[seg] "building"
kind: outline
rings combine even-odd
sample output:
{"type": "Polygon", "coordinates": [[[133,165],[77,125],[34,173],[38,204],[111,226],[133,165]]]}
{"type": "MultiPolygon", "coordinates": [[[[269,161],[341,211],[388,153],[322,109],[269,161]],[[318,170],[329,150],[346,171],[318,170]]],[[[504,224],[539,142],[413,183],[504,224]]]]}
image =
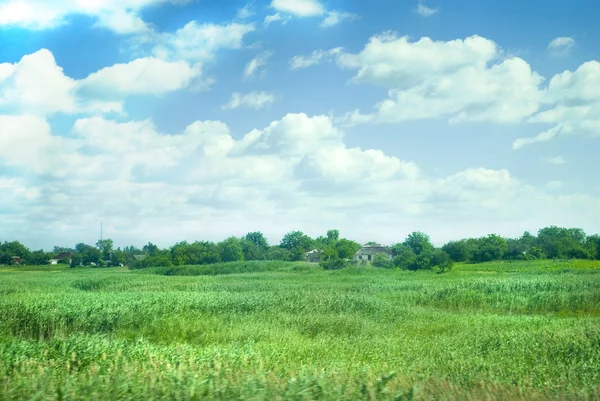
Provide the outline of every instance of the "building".
{"type": "Polygon", "coordinates": [[[385,255],[389,260],[393,259],[393,254],[388,248],[383,246],[379,244],[369,244],[365,245],[355,253],[353,260],[361,262],[361,261],[368,262],[372,262],[377,254],[381,254],[385,255]]]}
{"type": "Polygon", "coordinates": [[[321,254],[323,251],[321,250],[315,249],[305,253],[305,260],[308,262],[312,263],[316,263],[320,262],[321,254]]]}
{"type": "Polygon", "coordinates": [[[56,265],[61,262],[65,263],[72,264],[72,259],[73,253],[71,252],[61,252],[52,258],[47,262],[52,265],[56,265]]]}
{"type": "Polygon", "coordinates": [[[135,261],[139,262],[144,260],[147,256],[148,255],[141,254],[139,255],[133,255],[133,257],[135,260],[135,261]]]}
{"type": "Polygon", "coordinates": [[[15,265],[20,265],[24,261],[21,257],[17,256],[12,256],[11,259],[12,264],[15,265]]]}

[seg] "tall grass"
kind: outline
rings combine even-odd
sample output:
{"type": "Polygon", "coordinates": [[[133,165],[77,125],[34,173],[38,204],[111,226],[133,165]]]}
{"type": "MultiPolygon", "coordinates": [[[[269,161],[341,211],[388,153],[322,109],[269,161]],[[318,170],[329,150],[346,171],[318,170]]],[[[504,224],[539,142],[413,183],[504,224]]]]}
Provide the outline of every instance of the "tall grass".
{"type": "Polygon", "coordinates": [[[358,267],[339,271],[326,271],[303,264],[233,264],[219,270],[219,275],[200,266],[140,271],[80,269],[63,270],[54,273],[39,271],[0,271],[0,399],[368,399],[600,399],[600,278],[598,267],[573,263],[555,270],[539,263],[521,262],[515,270],[502,264],[458,265],[451,273],[407,272],[358,267]]]}

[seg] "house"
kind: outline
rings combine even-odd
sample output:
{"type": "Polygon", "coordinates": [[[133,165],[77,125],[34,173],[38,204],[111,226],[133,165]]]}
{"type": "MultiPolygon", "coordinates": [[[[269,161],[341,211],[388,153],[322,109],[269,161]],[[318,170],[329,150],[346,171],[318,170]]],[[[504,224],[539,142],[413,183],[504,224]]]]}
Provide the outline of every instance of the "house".
{"type": "Polygon", "coordinates": [[[59,253],[47,262],[51,265],[56,265],[60,263],[61,262],[65,263],[72,264],[72,259],[73,253],[71,252],[63,252],[59,253]]]}
{"type": "Polygon", "coordinates": [[[72,263],[72,259],[73,253],[71,252],[61,252],[52,259],[56,259],[59,261],[64,261],[69,263],[67,264],[71,264],[72,263]]]}
{"type": "Polygon", "coordinates": [[[308,262],[312,263],[316,263],[320,262],[321,254],[324,251],[316,249],[314,249],[304,254],[306,255],[305,256],[305,260],[308,262]]]}
{"type": "Polygon", "coordinates": [[[135,261],[139,261],[137,262],[144,260],[147,256],[148,255],[141,254],[139,255],[133,255],[133,259],[134,257],[135,261]]]}
{"type": "Polygon", "coordinates": [[[379,244],[369,244],[365,245],[355,253],[353,260],[356,261],[372,262],[377,254],[381,254],[385,255],[389,259],[393,259],[393,254],[388,248],[383,246],[379,244]]]}
{"type": "Polygon", "coordinates": [[[17,256],[12,256],[11,259],[12,264],[15,265],[20,265],[24,261],[21,257],[17,256]]]}

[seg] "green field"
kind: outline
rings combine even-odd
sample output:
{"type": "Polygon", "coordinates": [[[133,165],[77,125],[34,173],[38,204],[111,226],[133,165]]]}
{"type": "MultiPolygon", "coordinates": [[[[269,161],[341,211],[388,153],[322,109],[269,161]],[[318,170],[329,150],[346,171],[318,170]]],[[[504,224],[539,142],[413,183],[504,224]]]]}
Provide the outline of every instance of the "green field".
{"type": "Polygon", "coordinates": [[[564,262],[542,261],[459,265],[446,274],[363,268],[328,271],[301,263],[266,263],[262,272],[260,263],[238,264],[226,270],[191,267],[129,271],[125,269],[69,269],[58,267],[0,267],[0,400],[19,399],[139,399],[253,399],[394,399],[398,400],[421,399],[600,399],[600,262],[583,261],[564,262]]]}

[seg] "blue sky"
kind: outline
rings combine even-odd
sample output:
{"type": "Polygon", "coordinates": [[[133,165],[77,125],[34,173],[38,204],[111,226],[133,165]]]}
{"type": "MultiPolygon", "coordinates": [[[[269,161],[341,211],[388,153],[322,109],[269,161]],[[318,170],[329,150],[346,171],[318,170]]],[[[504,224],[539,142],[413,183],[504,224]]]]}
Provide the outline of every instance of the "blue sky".
{"type": "Polygon", "coordinates": [[[600,27],[595,20],[600,11],[597,2],[487,1],[362,1],[288,0],[248,1],[93,0],[0,0],[0,240],[17,239],[34,248],[97,241],[100,220],[117,245],[156,243],[164,247],[181,240],[216,240],[260,229],[275,244],[286,231],[299,229],[316,237],[332,227],[359,241],[398,242],[414,229],[428,232],[435,243],[494,232],[511,237],[549,225],[582,227],[589,233],[600,232],[600,181],[597,177],[600,130],[600,27]]]}

